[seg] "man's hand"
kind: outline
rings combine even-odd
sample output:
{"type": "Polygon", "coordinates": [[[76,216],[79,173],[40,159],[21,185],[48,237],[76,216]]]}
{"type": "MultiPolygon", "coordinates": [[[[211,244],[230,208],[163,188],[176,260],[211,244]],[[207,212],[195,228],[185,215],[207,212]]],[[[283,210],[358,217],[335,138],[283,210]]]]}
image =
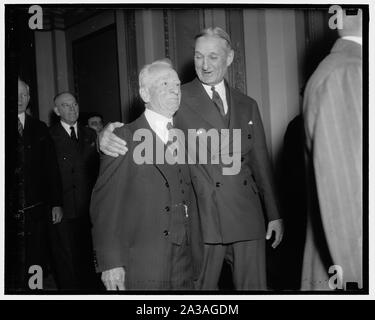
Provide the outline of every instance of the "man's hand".
{"type": "Polygon", "coordinates": [[[118,267],[102,272],[101,278],[107,290],[125,290],[125,269],[122,267],[118,267]]]}
{"type": "Polygon", "coordinates": [[[273,220],[269,222],[267,231],[266,238],[267,240],[271,239],[273,231],[274,233],[275,231],[275,238],[273,244],[272,242],[272,247],[275,249],[280,243],[282,240],[284,231],[283,220],[281,219],[276,219],[278,220],[273,220]]]}
{"type": "Polygon", "coordinates": [[[53,207],[52,210],[52,220],[53,224],[55,224],[60,223],[63,217],[63,211],[61,207],[53,207]]]}
{"type": "Polygon", "coordinates": [[[114,134],[113,132],[115,128],[121,127],[125,124],[118,122],[113,122],[115,123],[110,123],[106,125],[102,131],[100,132],[98,137],[99,145],[100,150],[105,154],[114,157],[118,157],[121,153],[121,155],[125,155],[127,151],[126,142],[114,134]]]}

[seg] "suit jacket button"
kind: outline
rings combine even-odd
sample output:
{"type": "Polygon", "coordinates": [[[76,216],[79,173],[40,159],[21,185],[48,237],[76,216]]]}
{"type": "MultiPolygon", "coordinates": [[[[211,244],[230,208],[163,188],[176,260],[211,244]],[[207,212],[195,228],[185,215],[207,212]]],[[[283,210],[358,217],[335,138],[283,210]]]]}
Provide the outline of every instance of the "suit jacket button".
{"type": "Polygon", "coordinates": [[[251,139],[252,136],[250,135],[252,134],[248,134],[248,139],[251,139]]]}
{"type": "Polygon", "coordinates": [[[216,187],[220,187],[221,185],[221,183],[220,182],[216,182],[216,187]]]}
{"type": "Polygon", "coordinates": [[[165,185],[168,189],[169,187],[169,185],[167,181],[165,184],[165,185]]]}
{"type": "Polygon", "coordinates": [[[247,180],[244,180],[243,184],[246,185],[247,185],[247,180]]]}
{"type": "Polygon", "coordinates": [[[244,161],[244,157],[241,157],[241,162],[243,162],[244,161]]]}
{"type": "Polygon", "coordinates": [[[169,212],[170,211],[170,207],[168,206],[166,206],[165,209],[166,212],[169,212]]]}
{"type": "Polygon", "coordinates": [[[169,231],[167,230],[166,229],[163,233],[165,237],[166,235],[166,238],[169,234],[169,231]]]}

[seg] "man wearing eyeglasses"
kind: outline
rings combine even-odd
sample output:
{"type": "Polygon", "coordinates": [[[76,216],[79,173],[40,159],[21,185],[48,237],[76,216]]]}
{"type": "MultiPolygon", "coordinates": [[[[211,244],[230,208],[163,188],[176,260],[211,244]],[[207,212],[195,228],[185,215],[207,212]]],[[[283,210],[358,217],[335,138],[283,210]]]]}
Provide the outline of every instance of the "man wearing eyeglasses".
{"type": "Polygon", "coordinates": [[[74,95],[68,92],[64,92],[57,95],[54,99],[54,111],[61,121],[49,129],[55,145],[62,180],[64,217],[59,226],[54,226],[51,233],[52,249],[56,264],[56,269],[59,287],[63,289],[97,289],[92,255],[89,210],[91,192],[97,176],[99,163],[99,158],[96,147],[96,134],[92,129],[79,125],[77,121],[79,116],[79,106],[74,95]]]}

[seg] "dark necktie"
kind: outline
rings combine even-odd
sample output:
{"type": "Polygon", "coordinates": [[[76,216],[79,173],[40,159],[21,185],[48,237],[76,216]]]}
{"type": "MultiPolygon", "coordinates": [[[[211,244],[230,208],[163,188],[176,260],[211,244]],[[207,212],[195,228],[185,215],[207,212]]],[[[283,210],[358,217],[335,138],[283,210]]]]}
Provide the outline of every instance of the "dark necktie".
{"type": "Polygon", "coordinates": [[[216,90],[215,91],[215,86],[213,86],[211,87],[212,93],[212,100],[218,109],[221,115],[224,116],[225,116],[225,114],[223,102],[220,96],[216,90]]]}
{"type": "Polygon", "coordinates": [[[78,142],[78,140],[75,130],[73,126],[70,127],[71,133],[71,135],[70,136],[73,141],[78,142]]]}
{"type": "Polygon", "coordinates": [[[21,138],[23,135],[23,127],[21,122],[19,118],[18,119],[18,132],[21,138]]]}

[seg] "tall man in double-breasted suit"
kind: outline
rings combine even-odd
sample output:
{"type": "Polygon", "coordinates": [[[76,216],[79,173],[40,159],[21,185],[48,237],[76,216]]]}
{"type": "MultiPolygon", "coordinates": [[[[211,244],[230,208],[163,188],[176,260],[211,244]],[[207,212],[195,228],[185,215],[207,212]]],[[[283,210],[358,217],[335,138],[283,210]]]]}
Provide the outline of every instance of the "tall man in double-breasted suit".
{"type": "Polygon", "coordinates": [[[146,110],[136,121],[116,130],[116,134],[128,142],[129,152],[123,157],[116,158],[105,156],[101,159],[100,174],[92,194],[91,213],[93,225],[93,240],[98,272],[102,272],[102,280],[108,290],[125,289],[157,289],[162,290],[193,289],[194,275],[198,275],[196,262],[202,260],[198,256],[201,245],[195,245],[200,237],[196,204],[188,166],[183,163],[170,163],[167,157],[174,153],[169,144],[169,132],[174,121],[173,116],[180,104],[180,80],[168,61],[161,60],[144,67],[139,74],[140,94],[145,103],[146,110]],[[145,163],[136,161],[140,154],[138,150],[142,144],[146,146],[144,151],[152,157],[145,163]],[[162,161],[158,161],[157,149],[162,150],[161,157],[162,161]],[[145,132],[146,141],[142,142],[140,131],[145,132]]]}
{"type": "Polygon", "coordinates": [[[29,116],[25,112],[30,100],[29,86],[23,81],[18,78],[18,129],[15,171],[12,183],[12,189],[11,210],[7,211],[5,219],[6,224],[5,231],[5,288],[10,291],[30,289],[28,282],[29,278],[35,273],[33,269],[29,275],[29,268],[33,266],[40,266],[46,275],[47,247],[47,223],[59,223],[63,215],[61,194],[61,183],[58,165],[52,139],[49,134],[47,126],[42,122],[29,116]]]}
{"type": "Polygon", "coordinates": [[[96,147],[96,134],[92,129],[79,125],[77,121],[79,114],[79,106],[74,96],[68,92],[57,95],[54,100],[55,104],[54,112],[60,117],[60,122],[49,129],[55,145],[62,181],[63,191],[63,208],[65,213],[62,222],[51,230],[52,247],[56,264],[56,268],[60,289],[90,289],[95,288],[95,276],[92,253],[89,212],[90,199],[92,190],[97,176],[99,164],[99,157],[96,147]]]}
{"type": "MultiPolygon", "coordinates": [[[[224,79],[227,69],[233,61],[234,54],[228,34],[220,28],[208,28],[196,37],[194,58],[195,68],[198,78],[182,86],[182,99],[181,106],[175,117],[177,127],[187,132],[188,129],[195,129],[198,134],[204,130],[241,129],[241,170],[235,174],[223,175],[223,163],[195,164],[191,166],[194,186],[196,187],[204,242],[204,257],[200,278],[196,284],[199,289],[216,289],[224,260],[230,264],[233,275],[233,281],[236,289],[266,290],[265,238],[269,239],[275,231],[274,249],[282,239],[283,225],[278,212],[272,180],[271,168],[267,152],[263,127],[256,101],[228,86],[224,79]],[[266,221],[268,225],[266,234],[266,221]]],[[[113,125],[102,132],[100,141],[102,151],[112,154],[127,152],[124,143],[109,133],[113,129],[113,125]]],[[[224,153],[220,150],[213,155],[209,147],[207,151],[210,156],[222,157],[224,153]]]]}

